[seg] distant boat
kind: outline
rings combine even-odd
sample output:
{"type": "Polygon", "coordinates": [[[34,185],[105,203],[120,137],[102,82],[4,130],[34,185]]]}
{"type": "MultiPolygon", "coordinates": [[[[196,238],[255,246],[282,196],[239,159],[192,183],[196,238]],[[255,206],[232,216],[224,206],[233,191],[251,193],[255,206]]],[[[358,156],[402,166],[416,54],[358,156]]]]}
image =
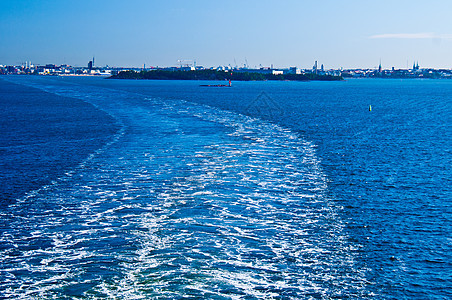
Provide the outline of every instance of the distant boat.
{"type": "Polygon", "coordinates": [[[199,85],[202,87],[232,87],[231,81],[230,79],[227,85],[223,84],[213,85],[199,85]]]}

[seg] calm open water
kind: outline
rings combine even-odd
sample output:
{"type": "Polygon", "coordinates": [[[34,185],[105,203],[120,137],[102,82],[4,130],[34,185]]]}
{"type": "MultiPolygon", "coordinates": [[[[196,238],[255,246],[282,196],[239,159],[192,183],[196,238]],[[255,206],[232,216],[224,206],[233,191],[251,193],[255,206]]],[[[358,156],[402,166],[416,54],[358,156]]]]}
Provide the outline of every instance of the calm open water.
{"type": "Polygon", "coordinates": [[[178,299],[182,298],[237,299],[452,299],[452,152],[452,80],[349,80],[342,82],[235,82],[232,88],[204,88],[196,81],[139,81],[52,77],[6,76],[0,78],[0,299],[178,299]]]}

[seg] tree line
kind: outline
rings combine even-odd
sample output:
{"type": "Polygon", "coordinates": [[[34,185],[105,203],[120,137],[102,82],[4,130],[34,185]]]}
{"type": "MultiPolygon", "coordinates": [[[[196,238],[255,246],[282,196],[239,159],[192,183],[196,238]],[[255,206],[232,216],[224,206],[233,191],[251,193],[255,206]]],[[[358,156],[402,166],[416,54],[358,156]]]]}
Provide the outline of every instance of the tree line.
{"type": "Polygon", "coordinates": [[[272,74],[248,72],[229,72],[207,69],[203,70],[198,70],[186,71],[178,70],[174,71],[164,70],[159,70],[141,71],[139,72],[131,70],[127,71],[122,71],[108,78],[117,79],[143,79],[166,80],[222,80],[245,81],[264,81],[268,80],[281,81],[301,81],[320,80],[329,81],[342,80],[342,76],[324,75],[320,75],[311,73],[299,74],[277,74],[279,75],[272,74]]]}

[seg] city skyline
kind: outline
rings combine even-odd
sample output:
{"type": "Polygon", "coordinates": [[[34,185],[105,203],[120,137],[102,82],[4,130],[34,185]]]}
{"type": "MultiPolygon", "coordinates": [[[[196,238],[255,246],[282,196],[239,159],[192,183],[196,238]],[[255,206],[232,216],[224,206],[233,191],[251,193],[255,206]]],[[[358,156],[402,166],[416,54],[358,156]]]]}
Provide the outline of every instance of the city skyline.
{"type": "Polygon", "coordinates": [[[384,69],[397,68],[411,68],[414,61],[427,68],[452,68],[452,26],[448,20],[452,5],[451,1],[382,1],[364,4],[360,1],[317,1],[313,3],[302,1],[258,1],[215,3],[204,1],[195,1],[188,3],[181,1],[134,1],[126,3],[119,1],[79,1],[75,2],[20,0],[0,3],[0,37],[3,42],[0,48],[0,64],[18,65],[28,60],[37,65],[50,63],[83,66],[95,55],[97,66],[178,66],[178,60],[196,60],[197,64],[208,67],[222,65],[258,67],[262,66],[311,68],[315,60],[329,69],[350,68],[377,68],[380,61],[384,69]]]}

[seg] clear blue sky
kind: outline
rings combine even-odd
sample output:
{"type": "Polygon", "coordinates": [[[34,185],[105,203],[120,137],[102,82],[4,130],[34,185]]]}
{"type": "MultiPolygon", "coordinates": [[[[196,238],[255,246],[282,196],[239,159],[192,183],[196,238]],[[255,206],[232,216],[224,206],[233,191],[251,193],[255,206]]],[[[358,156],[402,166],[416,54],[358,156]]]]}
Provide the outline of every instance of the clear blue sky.
{"type": "Polygon", "coordinates": [[[384,0],[374,1],[356,0],[280,1],[255,0],[239,1],[214,1],[90,0],[65,1],[61,0],[0,0],[0,64],[18,64],[24,61],[31,61],[36,64],[56,63],[83,66],[95,55],[96,65],[125,66],[177,66],[177,59],[195,59],[198,65],[211,66],[234,64],[243,65],[246,57],[250,66],[270,66],[281,67],[296,66],[304,68],[311,67],[315,60],[329,68],[377,67],[381,58],[383,68],[405,68],[416,60],[421,67],[452,68],[452,0],[446,0],[384,0]]]}

